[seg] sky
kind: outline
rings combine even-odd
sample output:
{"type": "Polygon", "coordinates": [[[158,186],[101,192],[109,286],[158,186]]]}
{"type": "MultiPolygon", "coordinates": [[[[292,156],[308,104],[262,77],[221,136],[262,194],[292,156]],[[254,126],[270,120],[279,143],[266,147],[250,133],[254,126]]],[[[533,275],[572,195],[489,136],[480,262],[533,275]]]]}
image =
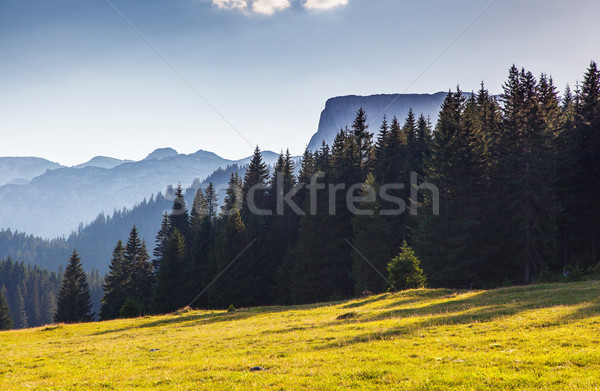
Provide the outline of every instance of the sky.
{"type": "Polygon", "coordinates": [[[191,153],[204,148],[231,160],[251,155],[254,146],[278,152],[286,148],[299,156],[318,127],[319,115],[329,97],[353,94],[362,95],[385,93],[433,93],[461,86],[465,91],[477,90],[483,80],[492,93],[499,93],[512,63],[536,73],[550,73],[560,90],[579,81],[591,60],[600,61],[597,21],[600,7],[598,0],[411,0],[0,0],[0,156],[38,156],[70,166],[99,155],[138,160],[159,147],[173,147],[181,153],[191,153]]]}

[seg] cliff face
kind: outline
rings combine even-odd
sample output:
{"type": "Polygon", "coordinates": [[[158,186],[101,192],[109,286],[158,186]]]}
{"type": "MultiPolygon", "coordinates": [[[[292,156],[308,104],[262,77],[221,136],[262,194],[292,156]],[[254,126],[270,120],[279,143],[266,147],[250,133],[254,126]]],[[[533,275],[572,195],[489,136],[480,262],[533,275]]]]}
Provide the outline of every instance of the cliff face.
{"type": "Polygon", "coordinates": [[[421,113],[430,118],[431,122],[435,124],[441,106],[447,94],[446,92],[439,92],[434,94],[386,94],[366,96],[358,96],[354,95],[337,97],[327,100],[325,107],[321,114],[318,131],[311,139],[308,146],[311,151],[319,148],[323,141],[331,145],[335,136],[341,128],[348,126],[350,128],[355,117],[357,110],[362,107],[366,111],[368,123],[371,123],[369,130],[377,135],[385,113],[389,123],[395,114],[402,125],[411,106],[417,118],[421,113]]]}

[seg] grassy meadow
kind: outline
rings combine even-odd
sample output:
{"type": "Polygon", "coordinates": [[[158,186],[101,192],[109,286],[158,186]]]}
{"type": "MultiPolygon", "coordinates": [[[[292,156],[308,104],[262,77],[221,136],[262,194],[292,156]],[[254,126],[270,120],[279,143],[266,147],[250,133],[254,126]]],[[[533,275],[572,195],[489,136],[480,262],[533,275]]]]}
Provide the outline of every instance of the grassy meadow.
{"type": "Polygon", "coordinates": [[[183,311],[169,315],[72,325],[53,325],[32,329],[0,332],[0,390],[127,390],[131,389],[198,390],[303,390],[371,389],[376,390],[503,390],[518,389],[541,390],[600,390],[600,281],[563,284],[544,284],[484,291],[467,291],[424,289],[368,297],[364,299],[303,306],[241,309],[234,312],[218,311],[183,311]],[[265,371],[249,371],[254,366],[261,366],[265,371]]]}

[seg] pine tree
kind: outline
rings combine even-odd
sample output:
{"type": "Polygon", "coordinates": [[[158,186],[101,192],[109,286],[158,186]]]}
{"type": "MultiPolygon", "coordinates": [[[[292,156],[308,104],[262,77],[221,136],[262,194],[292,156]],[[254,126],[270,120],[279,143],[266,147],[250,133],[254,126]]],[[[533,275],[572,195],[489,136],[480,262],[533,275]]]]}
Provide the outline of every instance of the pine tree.
{"type": "Polygon", "coordinates": [[[503,113],[503,135],[501,141],[503,152],[503,177],[505,185],[504,214],[512,218],[505,221],[506,225],[503,230],[505,243],[510,243],[511,248],[504,249],[507,255],[521,263],[514,268],[521,271],[521,282],[530,283],[533,274],[540,270],[544,262],[552,262],[555,258],[555,250],[554,246],[557,227],[556,217],[558,212],[558,207],[551,188],[551,180],[553,156],[550,152],[554,134],[549,132],[545,119],[545,113],[541,103],[540,88],[536,79],[531,73],[524,70],[519,71],[513,66],[509,73],[509,79],[503,88],[502,100],[504,104],[503,113]]]}
{"type": "Polygon", "coordinates": [[[14,308],[15,317],[13,317],[16,328],[28,328],[28,319],[26,310],[25,305],[25,300],[23,294],[23,285],[18,285],[15,295],[16,300],[16,305],[14,308]]]}
{"type": "Polygon", "coordinates": [[[263,209],[266,203],[266,189],[268,185],[269,171],[267,164],[263,161],[262,154],[258,146],[257,146],[244,177],[242,189],[243,198],[244,202],[242,206],[244,217],[248,217],[250,213],[250,202],[258,208],[263,209]],[[256,189],[251,200],[248,199],[250,195],[249,193],[252,188],[256,189]]]}
{"type": "MultiPolygon", "coordinates": [[[[352,221],[354,244],[358,251],[353,251],[351,255],[353,260],[352,275],[354,282],[354,293],[358,295],[365,291],[380,293],[387,289],[387,283],[385,279],[387,263],[397,249],[399,242],[399,236],[393,229],[391,216],[380,216],[380,202],[362,202],[359,208],[373,210],[374,214],[370,216],[354,216],[352,221]]],[[[374,180],[374,176],[370,174],[362,191],[362,196],[367,196],[367,190],[369,186],[379,193],[379,186],[374,180]]]]}
{"type": "Polygon", "coordinates": [[[160,259],[162,258],[168,237],[171,230],[169,214],[165,211],[163,218],[160,229],[157,234],[155,240],[155,247],[153,251],[153,260],[152,258],[153,273],[155,276],[158,271],[160,264],[160,259]]]}
{"type": "MultiPolygon", "coordinates": [[[[270,295],[273,291],[277,295],[281,293],[276,285],[276,278],[282,278],[280,270],[288,253],[295,242],[297,237],[297,227],[299,216],[294,209],[287,204],[281,202],[284,196],[290,192],[296,184],[296,179],[294,175],[294,163],[288,149],[285,154],[281,153],[275,166],[275,171],[271,181],[268,202],[268,208],[276,212],[269,220],[269,231],[266,241],[265,258],[257,266],[263,271],[258,274],[258,284],[270,288],[268,303],[274,302],[270,295]]],[[[295,197],[291,202],[296,202],[295,197]]]]}
{"type": "Polygon", "coordinates": [[[230,211],[237,210],[241,210],[242,206],[242,184],[241,180],[236,172],[231,174],[226,191],[223,205],[221,207],[221,214],[226,216],[230,211]]]}
{"type": "Polygon", "coordinates": [[[160,267],[152,295],[152,307],[155,313],[167,313],[183,307],[187,304],[188,296],[186,290],[187,286],[188,270],[187,253],[184,236],[176,229],[169,238],[162,258],[160,267]]]}
{"type": "Polygon", "coordinates": [[[479,143],[475,100],[472,96],[467,104],[461,91],[457,89],[457,93],[449,92],[442,106],[435,135],[431,147],[431,156],[426,163],[425,170],[428,182],[436,185],[439,190],[440,204],[439,216],[432,213],[432,200],[430,194],[426,195],[424,208],[418,213],[419,226],[413,230],[413,241],[418,254],[422,257],[424,268],[434,286],[460,286],[467,287],[479,283],[477,273],[477,263],[480,258],[476,250],[477,240],[474,234],[479,231],[480,222],[479,218],[480,206],[479,197],[482,193],[483,159],[478,147],[479,143]]]}
{"type": "Polygon", "coordinates": [[[389,280],[395,289],[401,290],[419,288],[425,287],[426,282],[426,278],[420,266],[420,262],[414,253],[414,252],[408,245],[406,241],[404,241],[399,254],[390,261],[387,268],[388,270],[389,280]]]}
{"type": "Polygon", "coordinates": [[[190,215],[190,226],[192,231],[197,230],[197,229],[207,210],[207,203],[202,189],[197,189],[195,197],[193,203],[192,209],[190,215]]]}
{"type": "Polygon", "coordinates": [[[90,294],[85,273],[81,264],[80,258],[75,249],[71,256],[63,277],[62,285],[59,293],[56,312],[54,316],[54,321],[58,323],[66,323],[87,322],[92,320],[90,294]]]}
{"type": "Polygon", "coordinates": [[[417,125],[414,113],[412,108],[409,109],[404,125],[402,129],[405,135],[407,142],[407,146],[409,153],[409,160],[412,166],[417,167],[414,163],[418,158],[417,153],[417,125]]]}
{"type": "Polygon", "coordinates": [[[211,307],[226,308],[232,304],[237,308],[252,305],[260,301],[260,297],[253,296],[257,294],[256,285],[256,274],[253,268],[254,257],[252,253],[253,248],[244,249],[250,244],[239,210],[233,208],[227,216],[223,216],[224,222],[216,242],[215,249],[216,273],[221,276],[216,280],[209,291],[209,302],[211,307]]]}
{"type": "Polygon", "coordinates": [[[372,140],[373,134],[368,131],[367,117],[365,112],[361,106],[357,112],[352,127],[352,135],[356,143],[359,159],[361,169],[362,168],[365,178],[369,165],[370,156],[372,148],[372,140]]]}
{"type": "Polygon", "coordinates": [[[132,227],[125,249],[125,270],[129,278],[126,290],[127,292],[127,297],[136,301],[144,311],[149,307],[153,283],[153,268],[144,242],[140,240],[136,226],[132,227]]]}
{"type": "Polygon", "coordinates": [[[101,301],[100,319],[105,320],[117,318],[120,310],[128,297],[127,291],[130,283],[131,276],[127,267],[125,257],[125,249],[120,239],[114,249],[109,268],[109,272],[105,279],[104,286],[104,295],[101,301]]]}
{"type": "MultiPolygon", "coordinates": [[[[269,257],[268,244],[274,210],[269,210],[269,201],[271,197],[269,193],[269,170],[263,159],[259,148],[257,147],[245,175],[242,188],[244,203],[241,211],[245,235],[249,241],[255,240],[252,251],[246,255],[246,266],[251,274],[246,277],[252,284],[243,284],[247,290],[244,294],[247,298],[254,298],[257,304],[271,304],[270,286],[273,274],[278,266],[274,260],[269,257]],[[257,210],[252,210],[251,205],[261,210],[265,210],[265,215],[257,210]],[[251,189],[256,190],[251,195],[251,189]]],[[[281,165],[285,164],[283,155],[281,165]]]]}
{"type": "Polygon", "coordinates": [[[10,315],[10,311],[6,297],[7,296],[6,289],[3,285],[1,290],[0,288],[0,330],[9,330],[13,328],[13,321],[10,315]]]}
{"type": "Polygon", "coordinates": [[[576,106],[577,136],[576,151],[577,155],[574,170],[574,180],[581,206],[580,213],[576,212],[579,228],[578,232],[584,239],[581,244],[584,253],[590,254],[589,261],[594,266],[600,259],[600,252],[598,248],[600,244],[600,206],[597,200],[600,193],[600,71],[595,62],[591,62],[585,74],[576,106]]]}
{"type": "Polygon", "coordinates": [[[422,113],[417,120],[417,123],[415,149],[415,156],[414,160],[415,166],[411,168],[414,171],[420,176],[424,175],[424,162],[430,157],[430,147],[432,140],[431,127],[428,120],[427,120],[422,113]]]}
{"type": "Polygon", "coordinates": [[[204,199],[206,203],[206,209],[205,216],[210,220],[211,220],[213,223],[217,216],[218,197],[212,182],[211,181],[205,190],[204,199]]]}
{"type": "Polygon", "coordinates": [[[206,295],[193,301],[200,292],[209,285],[216,273],[216,267],[213,254],[217,228],[216,212],[217,204],[217,196],[211,182],[204,192],[203,201],[203,209],[199,212],[200,220],[195,224],[193,230],[193,241],[191,246],[190,255],[191,271],[188,280],[188,286],[187,299],[194,307],[204,307],[208,306],[207,296],[206,295]]]}
{"type": "Polygon", "coordinates": [[[183,238],[189,239],[190,231],[190,220],[182,188],[180,184],[179,184],[175,192],[175,198],[173,202],[172,210],[170,216],[170,221],[169,226],[170,228],[169,235],[176,229],[185,237],[183,238]]]}

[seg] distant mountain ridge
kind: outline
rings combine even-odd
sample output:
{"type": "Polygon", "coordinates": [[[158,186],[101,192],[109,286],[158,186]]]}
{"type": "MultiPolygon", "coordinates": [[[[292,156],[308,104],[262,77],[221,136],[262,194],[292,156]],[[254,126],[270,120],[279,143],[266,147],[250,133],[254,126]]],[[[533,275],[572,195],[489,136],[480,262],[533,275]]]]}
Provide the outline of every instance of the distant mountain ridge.
{"type": "Polygon", "coordinates": [[[65,167],[58,163],[50,161],[46,159],[34,157],[0,157],[0,186],[10,183],[20,184],[27,183],[33,178],[47,172],[45,171],[65,167]]]}
{"type": "Polygon", "coordinates": [[[366,96],[351,95],[335,97],[328,99],[321,114],[317,132],[313,135],[308,145],[309,150],[315,150],[321,147],[323,141],[331,145],[336,135],[340,129],[351,126],[358,110],[362,107],[367,115],[367,119],[370,124],[369,131],[377,135],[384,115],[386,116],[389,122],[396,115],[402,124],[408,112],[411,107],[416,116],[423,115],[430,118],[432,124],[436,124],[438,113],[448,92],[439,92],[434,94],[382,94],[366,96]]]}
{"type": "MultiPolygon", "coordinates": [[[[89,165],[70,167],[61,166],[49,169],[27,182],[0,185],[0,228],[8,228],[46,238],[69,235],[82,222],[90,222],[101,212],[111,214],[115,209],[130,208],[152,195],[165,190],[168,185],[176,185],[180,183],[185,187],[190,186],[197,178],[204,179],[216,170],[235,164],[246,165],[250,158],[235,160],[224,159],[211,152],[200,150],[191,154],[180,154],[169,148],[161,148],[149,154],[145,159],[135,162],[124,162],[109,158],[100,158],[88,162],[89,165]],[[96,166],[105,164],[108,168],[96,166]]],[[[264,150],[263,157],[268,164],[274,164],[279,154],[264,150]]]]}
{"type": "Polygon", "coordinates": [[[119,165],[124,163],[133,162],[132,160],[125,160],[119,159],[103,156],[96,156],[87,162],[73,166],[75,168],[95,167],[102,168],[111,169],[119,165]]]}

